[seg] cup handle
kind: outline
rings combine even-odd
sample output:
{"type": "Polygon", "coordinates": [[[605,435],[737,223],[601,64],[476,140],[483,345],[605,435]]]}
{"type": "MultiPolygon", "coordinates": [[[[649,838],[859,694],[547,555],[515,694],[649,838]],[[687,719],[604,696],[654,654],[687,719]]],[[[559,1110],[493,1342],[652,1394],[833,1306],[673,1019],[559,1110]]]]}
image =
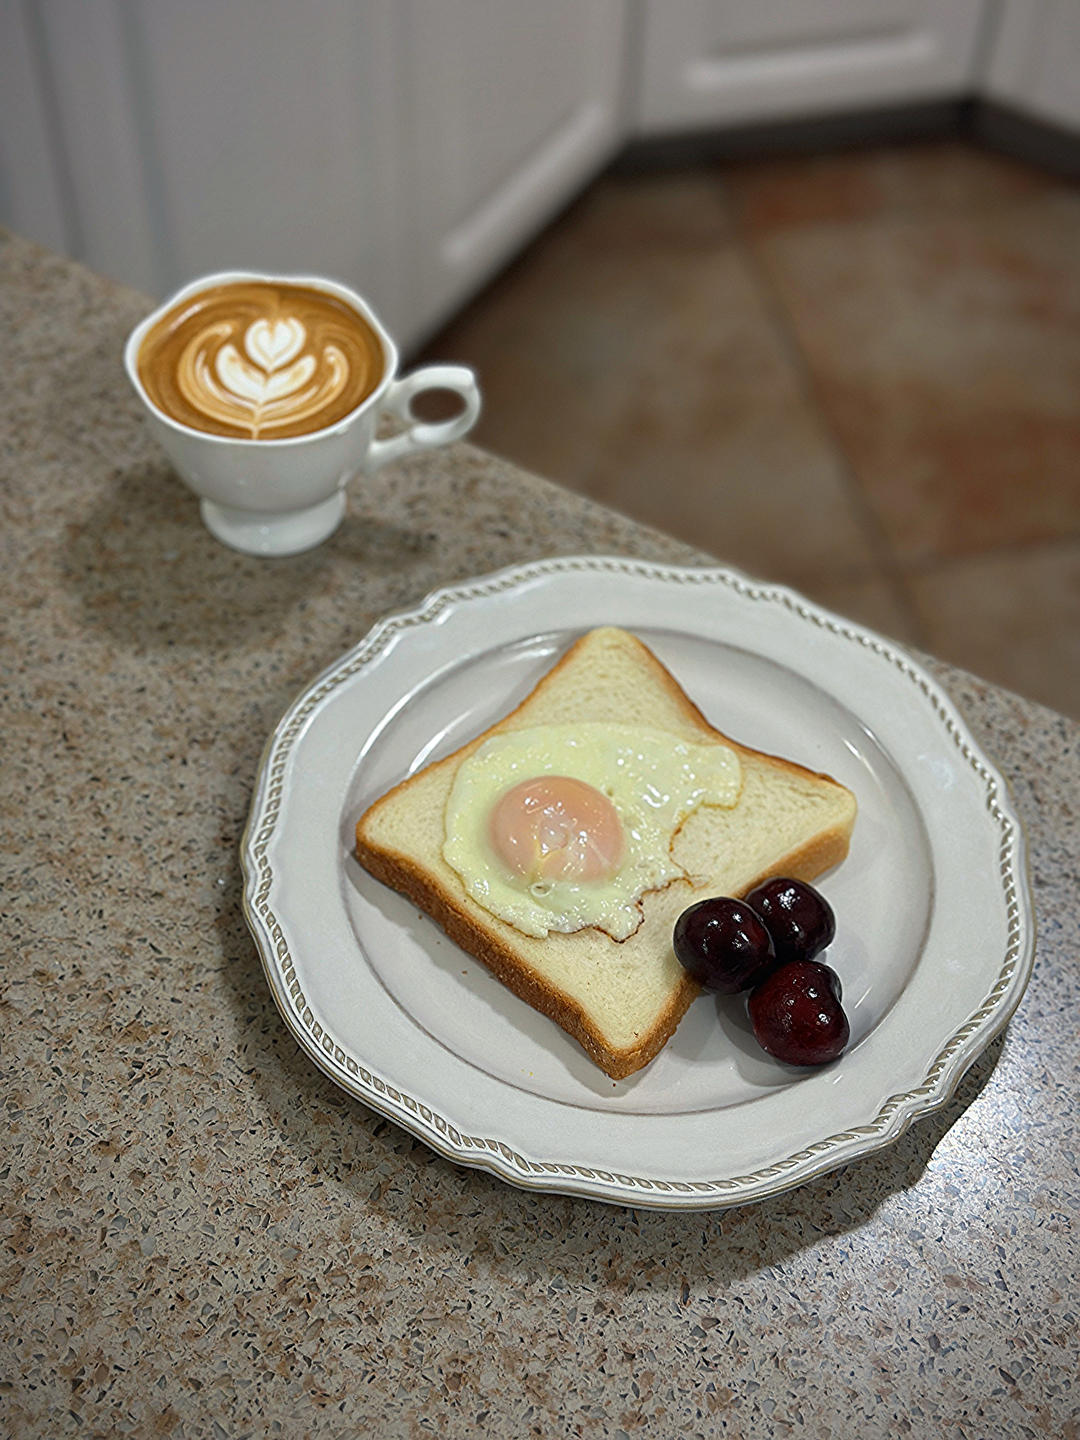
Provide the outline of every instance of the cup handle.
{"type": "Polygon", "coordinates": [[[383,399],[383,407],[407,423],[409,428],[386,440],[373,440],[368,450],[365,468],[372,473],[387,463],[411,454],[448,444],[464,436],[475,424],[481,410],[481,399],[474,372],[467,367],[458,365],[434,365],[420,369],[392,382],[383,399]],[[458,394],[465,404],[462,412],[448,420],[435,423],[418,422],[410,411],[411,401],[416,394],[429,389],[449,390],[458,394]]]}

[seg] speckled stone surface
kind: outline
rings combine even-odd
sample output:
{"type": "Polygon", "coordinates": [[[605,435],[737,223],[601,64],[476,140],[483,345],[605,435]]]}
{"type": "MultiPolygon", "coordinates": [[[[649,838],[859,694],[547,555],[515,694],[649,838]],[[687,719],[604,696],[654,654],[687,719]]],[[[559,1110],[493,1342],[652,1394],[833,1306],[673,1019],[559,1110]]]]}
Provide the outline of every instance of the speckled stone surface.
{"type": "Polygon", "coordinates": [[[971,1069],[953,1102],[884,1152],[761,1205],[713,1214],[662,1214],[529,1194],[445,1161],[332,1086],[302,1055],[275,1010],[241,914],[238,847],[262,744],[291,697],[386,611],[413,603],[434,586],[537,555],[606,551],[683,562],[707,559],[468,447],[393,468],[354,494],[346,524],[324,548],[287,562],[246,559],[216,544],[148,438],[120,366],[121,341],[148,303],[29,245],[0,241],[0,498],[3,506],[2,1059],[5,1111],[0,1432],[14,1436],[756,1436],[1077,1437],[1078,1210],[1080,726],[943,666],[937,672],[1010,782],[1028,831],[1040,932],[1034,978],[1009,1028],[971,1069]]]}

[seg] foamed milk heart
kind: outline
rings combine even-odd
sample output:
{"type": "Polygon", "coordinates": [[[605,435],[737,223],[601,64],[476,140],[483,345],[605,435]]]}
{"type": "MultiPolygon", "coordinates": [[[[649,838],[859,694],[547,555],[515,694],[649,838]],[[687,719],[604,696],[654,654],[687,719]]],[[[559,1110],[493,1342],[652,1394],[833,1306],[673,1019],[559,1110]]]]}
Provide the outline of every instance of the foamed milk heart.
{"type": "Polygon", "coordinates": [[[169,417],[192,428],[221,436],[251,439],[280,439],[311,433],[335,424],[362,403],[383,378],[385,361],[378,337],[358,311],[333,294],[302,285],[249,281],[214,286],[168,310],[144,337],[138,353],[138,373],[151,400],[169,417]]]}
{"type": "Polygon", "coordinates": [[[250,358],[268,371],[276,370],[288,364],[302,349],[308,335],[302,322],[294,317],[282,319],[254,321],[245,334],[245,347],[250,358]]]}

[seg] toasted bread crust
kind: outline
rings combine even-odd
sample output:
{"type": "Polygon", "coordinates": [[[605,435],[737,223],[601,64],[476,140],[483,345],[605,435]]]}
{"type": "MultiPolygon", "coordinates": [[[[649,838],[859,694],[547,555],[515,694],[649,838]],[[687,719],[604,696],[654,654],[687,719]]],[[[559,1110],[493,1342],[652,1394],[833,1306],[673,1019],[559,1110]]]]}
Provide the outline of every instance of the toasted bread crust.
{"type": "Polygon", "coordinates": [[[452,941],[479,960],[517,996],[554,1021],[577,1041],[593,1061],[613,1079],[622,1079],[649,1063],[668,1041],[700,989],[690,977],[686,975],[653,1029],[634,1047],[613,1051],[583,1008],[522,963],[520,957],[500,941],[499,937],[472,922],[471,918],[461,910],[454,897],[408,857],[392,855],[369,847],[358,837],[357,858],[372,875],[407,897],[436,921],[452,941]]]}
{"type": "MultiPolygon", "coordinates": [[[[434,919],[455,943],[478,959],[516,995],[563,1027],[610,1078],[622,1079],[647,1065],[664,1047],[701,989],[680,969],[663,1006],[646,1031],[624,1046],[613,1045],[584,1006],[538,972],[499,930],[506,930],[468,901],[457,875],[444,865],[437,868],[374,836],[381,815],[420,778],[412,775],[369,806],[356,825],[356,858],[374,877],[403,894],[434,919]]],[[[701,740],[726,743],[738,753],[742,762],[842,790],[834,780],[782,758],[763,754],[730,739],[712,727],[663,665],[639,640],[622,632],[617,633],[621,645],[632,643],[646,675],[643,682],[658,687],[677,709],[684,724],[699,731],[701,740]]],[[[772,859],[766,869],[738,887],[740,896],[771,875],[784,874],[810,881],[843,859],[848,850],[851,822],[824,828],[793,849],[772,859]]],[[[591,632],[576,642],[511,713],[460,749],[427,767],[420,775],[455,773],[459,765],[492,735],[516,727],[540,697],[577,658],[583,646],[600,632],[591,632]]],[[[599,931],[592,931],[598,945],[619,944],[599,931]]]]}

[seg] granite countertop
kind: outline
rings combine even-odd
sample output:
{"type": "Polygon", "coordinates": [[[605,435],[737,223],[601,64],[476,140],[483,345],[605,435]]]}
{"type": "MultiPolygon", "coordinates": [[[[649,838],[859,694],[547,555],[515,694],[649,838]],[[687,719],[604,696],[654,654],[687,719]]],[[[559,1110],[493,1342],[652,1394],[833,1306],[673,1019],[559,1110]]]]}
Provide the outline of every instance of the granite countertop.
{"type": "Polygon", "coordinates": [[[0,240],[0,490],[4,511],[2,855],[4,1144],[1,1432],[15,1436],[509,1435],[1063,1437],[1080,1434],[1077,1096],[1080,972],[1077,902],[1080,726],[940,664],[933,668],[1008,781],[1027,830],[1040,928],[1033,979],[1010,1025],[968,1072],[952,1102],[880,1153],[760,1204],[714,1213],[657,1213],[527,1192],[449,1162],[333,1086],[300,1051],[275,1008],[242,915],[238,848],[263,743],[292,697],[386,612],[413,604],[431,588],[527,558],[589,552],[708,564],[707,558],[468,446],[395,466],[355,491],[347,521],[326,546],[290,561],[249,560],[218,545],[150,440],[119,364],[123,338],[149,303],[22,241],[0,240]]]}

